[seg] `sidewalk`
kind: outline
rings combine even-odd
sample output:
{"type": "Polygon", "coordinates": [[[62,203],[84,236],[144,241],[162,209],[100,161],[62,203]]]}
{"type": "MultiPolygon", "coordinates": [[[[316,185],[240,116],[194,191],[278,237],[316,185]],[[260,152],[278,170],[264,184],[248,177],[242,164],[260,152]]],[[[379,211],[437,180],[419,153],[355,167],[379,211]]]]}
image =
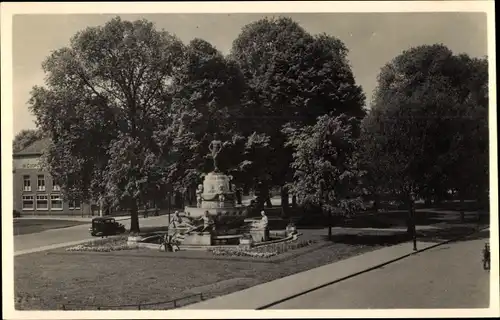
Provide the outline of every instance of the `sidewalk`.
{"type": "Polygon", "coordinates": [[[22,250],[16,251],[14,253],[14,257],[18,256],[32,253],[39,252],[56,249],[65,247],[74,246],[87,242],[98,240],[95,238],[88,238],[86,239],[68,242],[52,244],[53,245],[48,245],[40,247],[22,250]]]}
{"type": "MultiPolygon", "coordinates": [[[[384,264],[403,258],[413,253],[411,241],[401,244],[377,250],[327,265],[292,275],[230,294],[187,306],[181,309],[249,309],[254,310],[262,308],[279,301],[344,279],[372,269],[384,264]]],[[[431,242],[418,242],[418,249],[423,250],[431,247],[437,245],[437,243],[431,242]]]]}

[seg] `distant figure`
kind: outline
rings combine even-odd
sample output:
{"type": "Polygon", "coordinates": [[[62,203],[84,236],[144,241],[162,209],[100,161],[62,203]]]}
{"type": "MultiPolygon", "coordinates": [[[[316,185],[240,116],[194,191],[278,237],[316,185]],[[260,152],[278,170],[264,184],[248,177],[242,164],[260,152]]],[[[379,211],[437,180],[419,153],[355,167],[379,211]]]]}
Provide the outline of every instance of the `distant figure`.
{"type": "Polygon", "coordinates": [[[235,194],[236,196],[237,204],[240,205],[242,204],[242,193],[240,188],[237,188],[236,190],[236,194],[235,194]]]}
{"type": "Polygon", "coordinates": [[[490,270],[490,250],[489,243],[485,243],[485,245],[483,251],[483,269],[486,270],[490,270]]]}

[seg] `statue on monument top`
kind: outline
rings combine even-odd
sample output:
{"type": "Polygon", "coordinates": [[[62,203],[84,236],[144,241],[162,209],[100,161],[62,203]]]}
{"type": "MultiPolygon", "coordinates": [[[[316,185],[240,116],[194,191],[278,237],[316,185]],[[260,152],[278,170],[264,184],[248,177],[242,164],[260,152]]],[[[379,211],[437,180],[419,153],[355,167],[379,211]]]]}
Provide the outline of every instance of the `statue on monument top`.
{"type": "Polygon", "coordinates": [[[215,135],[214,140],[212,140],[209,146],[209,150],[210,150],[214,165],[214,171],[217,172],[219,171],[217,164],[217,157],[220,152],[222,149],[222,142],[219,140],[218,139],[217,135],[215,135]]]}

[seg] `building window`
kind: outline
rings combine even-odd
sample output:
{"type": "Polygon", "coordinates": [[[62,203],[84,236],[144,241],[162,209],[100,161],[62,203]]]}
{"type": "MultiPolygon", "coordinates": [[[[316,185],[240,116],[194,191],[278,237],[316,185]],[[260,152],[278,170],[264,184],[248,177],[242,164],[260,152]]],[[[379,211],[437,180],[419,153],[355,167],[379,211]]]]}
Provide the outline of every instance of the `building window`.
{"type": "Polygon", "coordinates": [[[61,190],[59,184],[58,186],[57,182],[53,181],[52,190],[55,191],[59,191],[61,190]]]}
{"type": "Polygon", "coordinates": [[[34,208],[34,196],[32,195],[23,195],[22,198],[22,209],[25,210],[33,210],[34,208]]]}
{"type": "Polygon", "coordinates": [[[30,176],[28,175],[24,175],[23,178],[23,187],[24,185],[23,190],[26,191],[31,191],[31,183],[30,176]]]}
{"type": "Polygon", "coordinates": [[[38,191],[44,191],[46,190],[45,185],[45,180],[44,175],[38,175],[38,191]]]}
{"type": "Polygon", "coordinates": [[[80,209],[80,201],[78,200],[73,200],[69,201],[69,209],[73,210],[76,209],[80,209]]]}
{"type": "Polygon", "coordinates": [[[37,195],[36,200],[36,209],[39,210],[48,210],[48,196],[46,195],[37,195]]]}
{"type": "Polygon", "coordinates": [[[63,203],[61,195],[51,195],[51,210],[62,210],[63,208],[63,203]]]}

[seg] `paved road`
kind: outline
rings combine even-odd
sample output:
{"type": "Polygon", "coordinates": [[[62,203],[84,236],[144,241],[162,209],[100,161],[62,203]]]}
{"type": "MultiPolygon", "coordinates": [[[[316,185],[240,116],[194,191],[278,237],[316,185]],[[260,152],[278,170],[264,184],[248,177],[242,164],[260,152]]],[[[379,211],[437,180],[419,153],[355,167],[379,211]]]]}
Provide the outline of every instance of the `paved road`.
{"type": "MultiPolygon", "coordinates": [[[[14,252],[28,251],[36,248],[45,247],[65,243],[76,243],[80,241],[89,240],[92,238],[89,233],[90,221],[89,224],[85,224],[67,228],[47,230],[39,233],[20,235],[14,237],[14,252]]],[[[166,226],[168,223],[168,215],[160,216],[149,217],[145,219],[140,217],[139,222],[141,227],[166,226]]],[[[130,227],[130,220],[123,220],[119,222],[124,224],[127,229],[130,227]]]]}
{"type": "MultiPolygon", "coordinates": [[[[73,227],[49,230],[38,233],[14,236],[14,250],[15,254],[23,252],[25,253],[30,252],[38,248],[48,249],[68,243],[73,244],[80,242],[86,241],[91,239],[88,232],[90,221],[88,225],[86,224],[73,227]]],[[[167,223],[168,217],[165,215],[157,217],[150,217],[145,219],[140,217],[140,225],[144,227],[161,226],[165,226],[167,223]]],[[[358,228],[350,231],[356,233],[362,231],[365,233],[372,231],[381,231],[396,232],[394,231],[404,232],[405,228],[400,229],[397,230],[393,228],[389,229],[382,229],[364,228],[367,230],[362,230],[358,228]]],[[[130,225],[130,220],[123,220],[121,221],[128,229],[130,225]]],[[[273,204],[278,204],[280,200],[279,196],[272,199],[273,204]]],[[[418,226],[417,229],[429,229],[434,228],[431,226],[418,226]]],[[[333,229],[334,233],[338,231],[347,232],[342,228],[336,228],[340,230],[333,229]]],[[[317,230],[317,231],[325,234],[323,230],[317,230]]],[[[86,219],[90,220],[90,218],[81,218],[86,219]]]]}
{"type": "Polygon", "coordinates": [[[481,264],[481,250],[486,240],[470,240],[445,245],[429,250],[375,270],[292,299],[271,307],[275,309],[365,309],[414,308],[487,308],[489,304],[489,272],[483,270],[481,264]]]}

